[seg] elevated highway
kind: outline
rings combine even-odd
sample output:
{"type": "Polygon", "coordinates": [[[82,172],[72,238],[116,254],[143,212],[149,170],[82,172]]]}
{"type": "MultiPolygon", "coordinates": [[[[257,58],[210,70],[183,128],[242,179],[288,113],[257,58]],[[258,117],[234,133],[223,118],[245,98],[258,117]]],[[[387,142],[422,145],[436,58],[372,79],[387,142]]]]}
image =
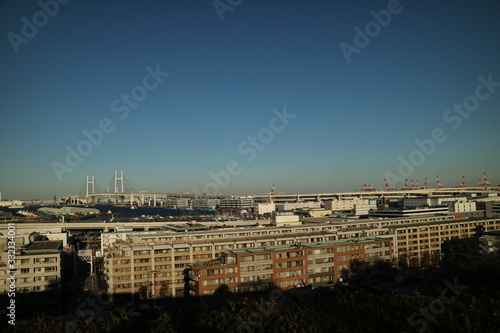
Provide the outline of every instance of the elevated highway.
{"type": "Polygon", "coordinates": [[[267,194],[257,195],[208,195],[186,194],[156,193],[141,192],[139,193],[125,192],[109,193],[111,192],[91,193],[83,195],[69,196],[69,204],[76,205],[80,204],[84,205],[98,203],[130,204],[131,201],[135,203],[139,202],[143,205],[150,205],[154,206],[161,205],[169,198],[185,198],[189,199],[218,198],[250,198],[257,202],[273,202],[278,203],[293,202],[316,201],[341,200],[356,197],[366,199],[389,198],[401,198],[452,195],[455,196],[476,194],[480,196],[485,195],[500,194],[500,187],[496,186],[490,187],[459,187],[435,189],[419,189],[387,191],[362,191],[300,194],[279,194],[271,195],[267,194]]]}

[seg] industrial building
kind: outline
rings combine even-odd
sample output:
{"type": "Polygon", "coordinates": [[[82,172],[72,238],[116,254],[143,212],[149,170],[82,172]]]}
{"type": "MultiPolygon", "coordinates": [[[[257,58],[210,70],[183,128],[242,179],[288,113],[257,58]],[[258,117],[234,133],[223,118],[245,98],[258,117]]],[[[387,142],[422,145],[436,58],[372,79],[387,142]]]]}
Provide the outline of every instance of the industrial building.
{"type": "Polygon", "coordinates": [[[191,208],[191,199],[185,198],[169,198],[165,200],[165,206],[171,208],[183,209],[186,208],[191,208]]]}
{"type": "Polygon", "coordinates": [[[232,199],[227,198],[223,199],[220,199],[219,209],[249,209],[254,207],[254,200],[251,198],[234,198],[232,199]]]}
{"type": "Polygon", "coordinates": [[[358,197],[354,197],[350,198],[343,198],[343,200],[339,200],[337,199],[325,201],[324,202],[325,209],[330,210],[335,212],[338,211],[349,211],[354,209],[355,205],[366,205],[370,204],[370,200],[366,199],[362,199],[358,197]]]}
{"type": "Polygon", "coordinates": [[[220,204],[220,200],[218,199],[211,199],[205,198],[207,199],[193,199],[192,202],[192,208],[197,209],[216,209],[220,204]]]}
{"type": "Polygon", "coordinates": [[[455,202],[459,201],[466,202],[468,198],[464,197],[440,196],[433,197],[409,198],[403,198],[402,205],[404,209],[409,209],[427,207],[431,207],[446,206],[450,202],[455,202]]]}
{"type": "Polygon", "coordinates": [[[315,201],[306,201],[308,202],[290,203],[280,203],[276,204],[276,209],[282,211],[286,211],[300,209],[304,209],[308,208],[309,209],[317,209],[321,208],[321,202],[315,201]]]}

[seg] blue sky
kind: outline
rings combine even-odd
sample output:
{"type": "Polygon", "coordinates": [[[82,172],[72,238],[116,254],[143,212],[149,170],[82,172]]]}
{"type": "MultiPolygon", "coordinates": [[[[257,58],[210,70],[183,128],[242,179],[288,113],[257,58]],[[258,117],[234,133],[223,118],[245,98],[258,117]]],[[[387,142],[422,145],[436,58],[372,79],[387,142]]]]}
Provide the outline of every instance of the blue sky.
{"type": "Polygon", "coordinates": [[[446,186],[459,185],[463,174],[471,185],[486,171],[493,184],[500,183],[498,144],[500,140],[500,86],[499,36],[500,22],[496,17],[500,6],[496,1],[445,1],[402,1],[394,8],[395,1],[244,1],[219,15],[212,1],[70,1],[60,6],[53,17],[39,13],[42,9],[37,1],[4,1],[0,3],[0,120],[0,190],[4,198],[48,198],[80,193],[87,175],[93,175],[103,190],[112,178],[114,170],[122,170],[135,190],[170,192],[215,190],[227,194],[248,194],[267,193],[274,182],[279,193],[350,191],[368,183],[383,189],[383,176],[391,176],[396,187],[402,187],[401,178],[428,179],[431,186],[437,173],[446,186]],[[349,63],[340,46],[343,42],[355,48],[356,26],[364,33],[368,23],[369,45],[359,44],[349,63]],[[428,147],[430,154],[423,154],[414,140],[431,140],[434,129],[441,128],[446,140],[428,147]],[[228,161],[237,161],[239,170],[217,184],[209,174],[225,171],[228,161]],[[108,126],[97,145],[82,142],[88,140],[82,132],[98,129],[103,120],[108,126]],[[88,154],[72,166],[66,162],[67,147],[76,151],[79,145],[88,154]],[[133,92],[141,100],[125,115],[115,107],[128,107],[120,98],[133,92]],[[467,117],[446,111],[467,99],[474,111],[466,112],[467,117]],[[371,13],[389,10],[394,11],[384,25],[369,23],[375,20],[371,13]],[[165,73],[160,82],[150,77],[146,81],[151,90],[145,90],[143,82],[148,73],[147,67],[165,73]],[[277,132],[269,126],[275,116],[284,110],[291,115],[286,124],[276,120],[277,132]],[[483,99],[475,98],[480,76],[493,82],[489,88],[478,88],[483,99]],[[411,172],[400,172],[400,156],[411,164],[411,172]],[[24,24],[38,22],[36,35],[24,24]],[[257,138],[259,147],[252,148],[250,136],[257,138]],[[252,160],[248,149],[255,149],[252,160]]]}

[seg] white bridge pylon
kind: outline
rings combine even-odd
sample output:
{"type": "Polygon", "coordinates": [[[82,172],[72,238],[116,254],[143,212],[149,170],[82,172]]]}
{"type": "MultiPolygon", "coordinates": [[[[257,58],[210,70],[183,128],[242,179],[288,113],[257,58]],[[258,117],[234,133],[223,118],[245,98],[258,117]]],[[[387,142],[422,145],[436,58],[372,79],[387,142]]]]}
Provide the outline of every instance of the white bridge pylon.
{"type": "MultiPolygon", "coordinates": [[[[95,193],[95,176],[86,176],[85,190],[85,194],[84,201],[80,200],[83,199],[81,196],[72,196],[69,201],[73,204],[83,203],[84,204],[89,204],[93,202],[97,196],[109,195],[112,194],[108,192],[104,193],[95,193]]],[[[114,193],[114,203],[117,203],[117,194],[124,193],[124,172],[121,170],[119,174],[118,171],[114,171],[114,179],[113,177],[114,185],[114,193]]]]}

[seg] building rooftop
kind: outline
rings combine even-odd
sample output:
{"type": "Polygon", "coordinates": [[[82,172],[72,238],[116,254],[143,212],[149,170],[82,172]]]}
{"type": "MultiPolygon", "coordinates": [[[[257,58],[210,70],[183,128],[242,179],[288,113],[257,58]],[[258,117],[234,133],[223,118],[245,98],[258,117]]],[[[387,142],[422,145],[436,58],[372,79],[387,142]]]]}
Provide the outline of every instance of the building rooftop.
{"type": "Polygon", "coordinates": [[[62,247],[62,241],[58,240],[54,241],[36,241],[29,243],[24,249],[24,253],[28,254],[47,253],[60,251],[62,247]]]}
{"type": "Polygon", "coordinates": [[[268,247],[247,249],[235,250],[224,251],[223,253],[234,254],[249,254],[265,252],[284,251],[288,250],[305,249],[338,245],[354,244],[371,242],[378,241],[388,241],[392,238],[370,237],[365,238],[357,238],[353,239],[324,242],[310,243],[304,244],[288,245],[268,247]]]}

